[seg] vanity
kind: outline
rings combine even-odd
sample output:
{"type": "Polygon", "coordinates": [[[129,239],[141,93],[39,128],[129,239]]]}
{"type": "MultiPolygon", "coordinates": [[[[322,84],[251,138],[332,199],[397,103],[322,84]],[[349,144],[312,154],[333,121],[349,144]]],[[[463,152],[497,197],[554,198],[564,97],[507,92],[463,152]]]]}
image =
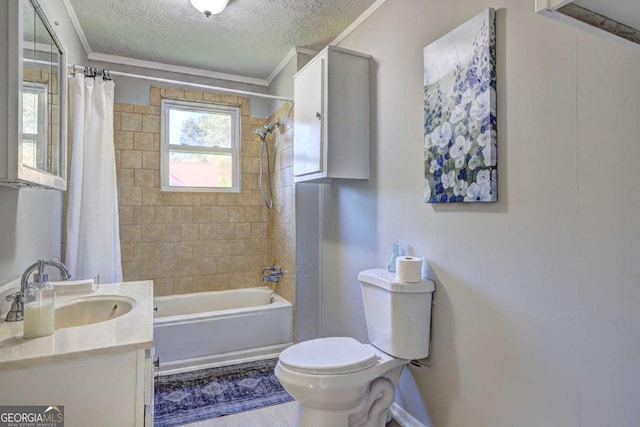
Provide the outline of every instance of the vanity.
{"type": "Polygon", "coordinates": [[[63,405],[65,427],[153,426],[153,385],[154,377],[153,354],[153,286],[151,280],[100,285],[92,294],[56,296],[56,329],[53,335],[29,340],[23,339],[23,322],[0,322],[0,401],[4,405],[63,405]]]}

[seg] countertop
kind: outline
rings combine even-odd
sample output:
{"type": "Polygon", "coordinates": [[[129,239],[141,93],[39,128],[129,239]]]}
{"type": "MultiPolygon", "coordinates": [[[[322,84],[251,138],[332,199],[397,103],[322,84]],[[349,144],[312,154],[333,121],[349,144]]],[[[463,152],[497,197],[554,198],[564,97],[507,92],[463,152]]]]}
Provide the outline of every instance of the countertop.
{"type": "Polygon", "coordinates": [[[115,319],[83,326],[58,329],[50,336],[32,339],[23,339],[23,322],[4,322],[5,312],[0,321],[0,370],[15,369],[39,365],[63,362],[91,357],[128,352],[153,347],[153,281],[138,281],[109,284],[99,284],[96,292],[80,295],[66,295],[56,296],[56,306],[64,304],[70,301],[87,297],[104,296],[122,296],[131,298],[136,301],[131,311],[115,319]]]}

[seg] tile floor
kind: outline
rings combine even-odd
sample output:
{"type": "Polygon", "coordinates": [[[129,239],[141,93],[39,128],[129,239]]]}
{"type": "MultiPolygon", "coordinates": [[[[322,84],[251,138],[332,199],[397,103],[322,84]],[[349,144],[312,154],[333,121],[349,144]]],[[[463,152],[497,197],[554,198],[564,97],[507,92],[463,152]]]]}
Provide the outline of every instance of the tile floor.
{"type": "MultiPolygon", "coordinates": [[[[295,427],[295,423],[297,411],[297,402],[290,402],[285,404],[275,405],[258,409],[212,419],[190,424],[183,426],[184,427],[272,427],[276,426],[281,427],[295,427]]],[[[386,427],[400,427],[400,425],[394,420],[386,427]]]]}

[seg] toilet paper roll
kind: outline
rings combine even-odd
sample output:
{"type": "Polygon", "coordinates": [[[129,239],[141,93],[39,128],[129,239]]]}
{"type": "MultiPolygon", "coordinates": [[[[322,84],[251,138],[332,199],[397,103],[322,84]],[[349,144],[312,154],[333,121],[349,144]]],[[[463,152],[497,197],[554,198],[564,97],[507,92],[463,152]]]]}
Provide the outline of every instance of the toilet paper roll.
{"type": "Polygon", "coordinates": [[[422,269],[423,259],[418,257],[408,256],[399,256],[396,261],[396,279],[401,282],[414,283],[420,282],[422,277],[422,269]]]}

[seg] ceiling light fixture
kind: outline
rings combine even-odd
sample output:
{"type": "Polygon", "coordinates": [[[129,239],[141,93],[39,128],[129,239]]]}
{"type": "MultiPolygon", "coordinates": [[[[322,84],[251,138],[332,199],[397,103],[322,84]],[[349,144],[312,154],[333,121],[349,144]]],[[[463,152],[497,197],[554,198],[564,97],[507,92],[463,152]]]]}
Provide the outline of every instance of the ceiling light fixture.
{"type": "Polygon", "coordinates": [[[190,0],[190,1],[194,8],[203,13],[207,17],[221,13],[225,9],[229,2],[229,0],[190,0]]]}

